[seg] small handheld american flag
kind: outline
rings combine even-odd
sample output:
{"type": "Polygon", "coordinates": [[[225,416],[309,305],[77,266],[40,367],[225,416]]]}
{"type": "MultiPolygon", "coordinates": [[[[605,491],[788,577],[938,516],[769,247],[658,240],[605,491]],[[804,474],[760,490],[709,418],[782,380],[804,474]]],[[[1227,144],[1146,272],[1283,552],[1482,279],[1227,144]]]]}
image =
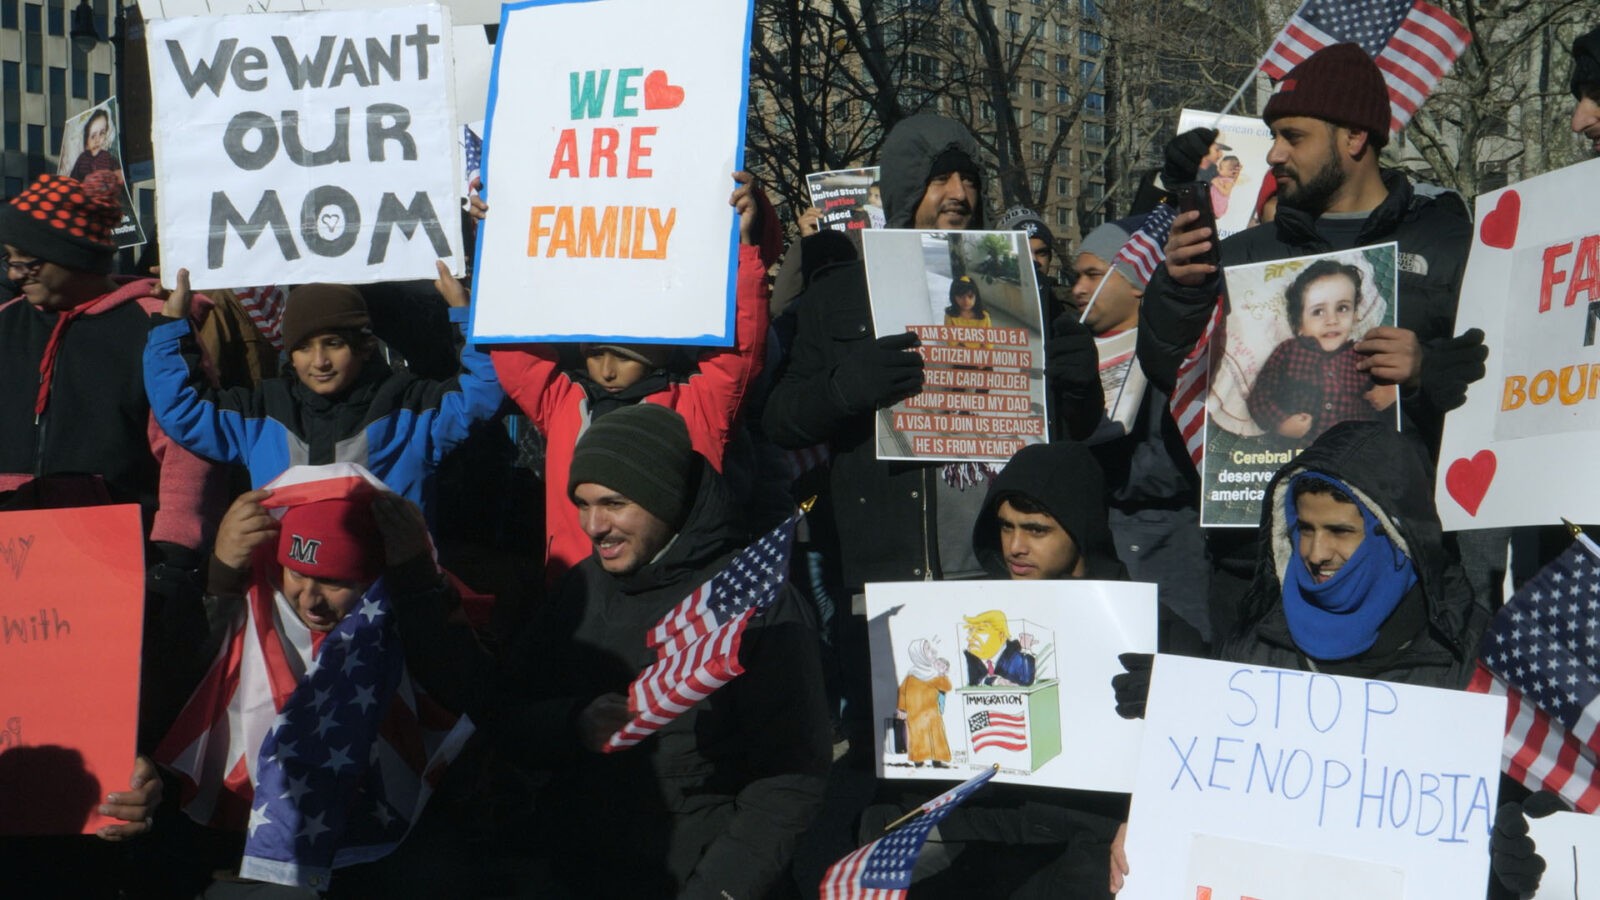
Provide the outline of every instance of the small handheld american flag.
{"type": "Polygon", "coordinates": [[[657,653],[657,661],[639,674],[628,689],[633,719],[609,739],[604,750],[608,752],[634,746],[745,671],[737,660],[743,632],[751,618],[777,601],[787,580],[795,528],[805,511],[803,507],[734,557],[731,561],[659,620],[645,640],[657,653]]]}
{"type": "Polygon", "coordinates": [[[1533,790],[1554,790],[1581,812],[1591,813],[1600,807],[1600,775],[1595,768],[1600,744],[1600,549],[1581,533],[1569,548],[1525,584],[1502,606],[1484,637],[1479,668],[1468,690],[1508,696],[1507,725],[1502,764],[1506,774],[1533,790]]]}
{"type": "Polygon", "coordinates": [[[930,831],[961,803],[997,773],[999,765],[992,765],[968,780],[937,796],[914,811],[910,822],[892,830],[884,836],[845,856],[828,869],[820,886],[820,897],[824,900],[898,900],[905,897],[910,886],[913,867],[930,831]]]}

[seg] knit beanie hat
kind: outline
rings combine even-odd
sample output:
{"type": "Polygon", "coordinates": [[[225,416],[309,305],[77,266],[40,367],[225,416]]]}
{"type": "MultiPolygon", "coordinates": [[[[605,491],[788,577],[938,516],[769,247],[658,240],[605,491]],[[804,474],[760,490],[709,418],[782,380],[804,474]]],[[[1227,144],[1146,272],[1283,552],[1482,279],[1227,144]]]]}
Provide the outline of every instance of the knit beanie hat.
{"type": "Polygon", "coordinates": [[[981,176],[977,163],[967,152],[956,147],[948,147],[935,156],[928,171],[927,180],[931,181],[957,171],[977,181],[981,176]]]}
{"type": "Polygon", "coordinates": [[[1582,100],[1584,88],[1593,89],[1600,87],[1600,26],[1575,39],[1572,50],[1573,64],[1571,79],[1571,91],[1575,100],[1582,100]]]}
{"type": "Polygon", "coordinates": [[[996,230],[1007,231],[1025,231],[1030,238],[1039,238],[1054,248],[1054,236],[1039,213],[1026,207],[1018,206],[1006,210],[1001,216],[996,225],[996,230]]]}
{"type": "Polygon", "coordinates": [[[1339,43],[1319,50],[1288,72],[1279,83],[1277,91],[1267,102],[1261,117],[1269,125],[1279,117],[1306,116],[1369,132],[1369,144],[1378,150],[1387,144],[1392,115],[1389,93],[1381,72],[1373,60],[1357,43],[1339,43]]]}
{"type": "Polygon", "coordinates": [[[281,518],[277,558],[280,564],[304,576],[359,583],[374,582],[383,569],[384,547],[373,516],[369,496],[327,500],[289,507],[281,518]]]}
{"type": "Polygon", "coordinates": [[[643,402],[613,411],[594,421],[576,443],[569,471],[568,493],[571,498],[580,484],[593,483],[620,493],[675,529],[680,526],[693,498],[689,496],[694,453],[686,424],[678,413],[661,405],[643,402]]]}
{"type": "Polygon", "coordinates": [[[1106,223],[1093,230],[1082,241],[1078,249],[1078,254],[1091,254],[1115,269],[1137,288],[1143,290],[1146,286],[1146,281],[1132,265],[1117,258],[1119,252],[1133,234],[1144,224],[1145,216],[1141,215],[1106,223]]]}
{"type": "Polygon", "coordinates": [[[369,334],[371,322],[365,301],[359,291],[347,285],[320,283],[299,285],[290,291],[282,315],[280,331],[284,348],[290,352],[310,337],[320,332],[334,330],[356,330],[369,334]]]}
{"type": "Polygon", "coordinates": [[[36,257],[74,271],[109,273],[117,250],[111,231],[122,221],[122,210],[119,198],[121,184],[116,172],[95,172],[82,182],[66,176],[44,174],[0,209],[0,241],[36,257]]]}
{"type": "Polygon", "coordinates": [[[644,364],[652,370],[664,368],[670,360],[672,349],[670,345],[641,344],[597,343],[582,345],[582,351],[585,356],[603,351],[609,351],[619,356],[644,364]]]}

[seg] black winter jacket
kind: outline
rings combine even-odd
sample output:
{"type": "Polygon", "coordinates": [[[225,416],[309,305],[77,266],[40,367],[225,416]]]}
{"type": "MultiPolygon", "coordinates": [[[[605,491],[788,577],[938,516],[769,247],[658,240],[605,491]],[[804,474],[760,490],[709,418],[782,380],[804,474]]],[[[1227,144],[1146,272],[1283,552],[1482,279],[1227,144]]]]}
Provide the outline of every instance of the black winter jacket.
{"type": "Polygon", "coordinates": [[[1478,643],[1487,624],[1488,614],[1475,600],[1458,562],[1445,546],[1433,498],[1433,473],[1418,442],[1380,423],[1354,421],[1337,424],[1276,474],[1269,486],[1261,524],[1257,571],[1244,602],[1245,629],[1218,646],[1220,659],[1293,669],[1315,668],[1325,672],[1435,687],[1463,688],[1471,677],[1478,643]],[[1419,580],[1381,629],[1377,646],[1352,660],[1313,664],[1293,642],[1282,606],[1282,581],[1287,566],[1293,564],[1284,501],[1293,475],[1308,470],[1324,473],[1354,488],[1409,556],[1419,580]]]}
{"type": "Polygon", "coordinates": [[[797,836],[808,826],[822,799],[830,757],[830,742],[814,620],[792,588],[745,629],[739,654],[744,673],[634,748],[599,755],[581,748],[576,722],[579,713],[598,695],[627,692],[632,679],[657,659],[644,637],[663,615],[724,566],[742,545],[732,496],[721,477],[703,460],[697,460],[697,496],[684,526],[656,559],[628,577],[607,574],[592,556],[571,570],[497,668],[452,610],[425,602],[400,609],[401,632],[415,676],[448,706],[465,710],[516,764],[549,776],[533,810],[536,853],[548,853],[551,873],[577,896],[630,897],[763,898],[785,877],[797,836]]]}

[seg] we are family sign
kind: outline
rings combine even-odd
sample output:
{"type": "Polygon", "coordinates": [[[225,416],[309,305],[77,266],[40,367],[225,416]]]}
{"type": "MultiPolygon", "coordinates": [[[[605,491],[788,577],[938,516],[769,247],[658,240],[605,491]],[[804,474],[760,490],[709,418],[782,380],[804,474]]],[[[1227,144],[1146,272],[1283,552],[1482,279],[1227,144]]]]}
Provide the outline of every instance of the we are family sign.
{"type": "Polygon", "coordinates": [[[728,204],[733,172],[742,167],[751,0],[701,0],[691,5],[642,0],[533,0],[503,7],[485,141],[485,196],[493,209],[480,233],[472,329],[474,340],[502,342],[600,340],[713,345],[731,344],[738,218],[728,204]]]}

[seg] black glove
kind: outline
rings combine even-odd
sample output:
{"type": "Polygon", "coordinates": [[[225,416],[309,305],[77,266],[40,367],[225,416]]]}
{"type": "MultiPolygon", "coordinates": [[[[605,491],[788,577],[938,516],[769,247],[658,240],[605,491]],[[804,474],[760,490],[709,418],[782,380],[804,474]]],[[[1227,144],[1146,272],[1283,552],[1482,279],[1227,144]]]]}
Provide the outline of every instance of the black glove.
{"type": "Polygon", "coordinates": [[[1145,653],[1123,653],[1118,656],[1119,661],[1127,671],[1112,678],[1112,685],[1114,690],[1118,715],[1126,719],[1144,718],[1152,671],[1153,655],[1145,653]]]}
{"type": "Polygon", "coordinates": [[[146,597],[172,602],[196,599],[203,595],[205,584],[202,567],[203,557],[198,551],[179,545],[166,542],[153,542],[147,548],[146,597]]]}
{"type": "Polygon", "coordinates": [[[1536,851],[1534,840],[1528,836],[1528,817],[1541,818],[1553,812],[1568,809],[1560,797],[1552,792],[1539,790],[1520,803],[1511,802],[1501,805],[1496,815],[1491,840],[1491,872],[1501,886],[1519,895],[1536,891],[1547,863],[1536,851]]]}
{"type": "Polygon", "coordinates": [[[1179,185],[1195,181],[1201,160],[1210,152],[1211,145],[1217,140],[1218,132],[1212,129],[1197,128],[1181,133],[1166,144],[1164,150],[1164,160],[1161,172],[1162,182],[1169,191],[1176,189],[1179,185]]]}
{"type": "Polygon", "coordinates": [[[1420,373],[1420,389],[1438,411],[1447,412],[1464,404],[1468,385],[1484,377],[1487,348],[1483,346],[1484,332],[1473,327],[1457,337],[1445,339],[1425,348],[1420,373]]]}
{"type": "Polygon", "coordinates": [[[911,349],[919,344],[915,334],[907,332],[879,338],[840,362],[834,370],[832,384],[851,413],[869,412],[915,395],[921,391],[923,383],[923,359],[911,349]]]}
{"type": "Polygon", "coordinates": [[[1046,346],[1046,373],[1047,384],[1055,399],[1057,420],[1064,424],[1070,438],[1081,440],[1093,433],[1104,413],[1104,394],[1098,371],[1098,355],[1092,331],[1078,320],[1078,312],[1070,309],[1054,320],[1046,346]]]}

